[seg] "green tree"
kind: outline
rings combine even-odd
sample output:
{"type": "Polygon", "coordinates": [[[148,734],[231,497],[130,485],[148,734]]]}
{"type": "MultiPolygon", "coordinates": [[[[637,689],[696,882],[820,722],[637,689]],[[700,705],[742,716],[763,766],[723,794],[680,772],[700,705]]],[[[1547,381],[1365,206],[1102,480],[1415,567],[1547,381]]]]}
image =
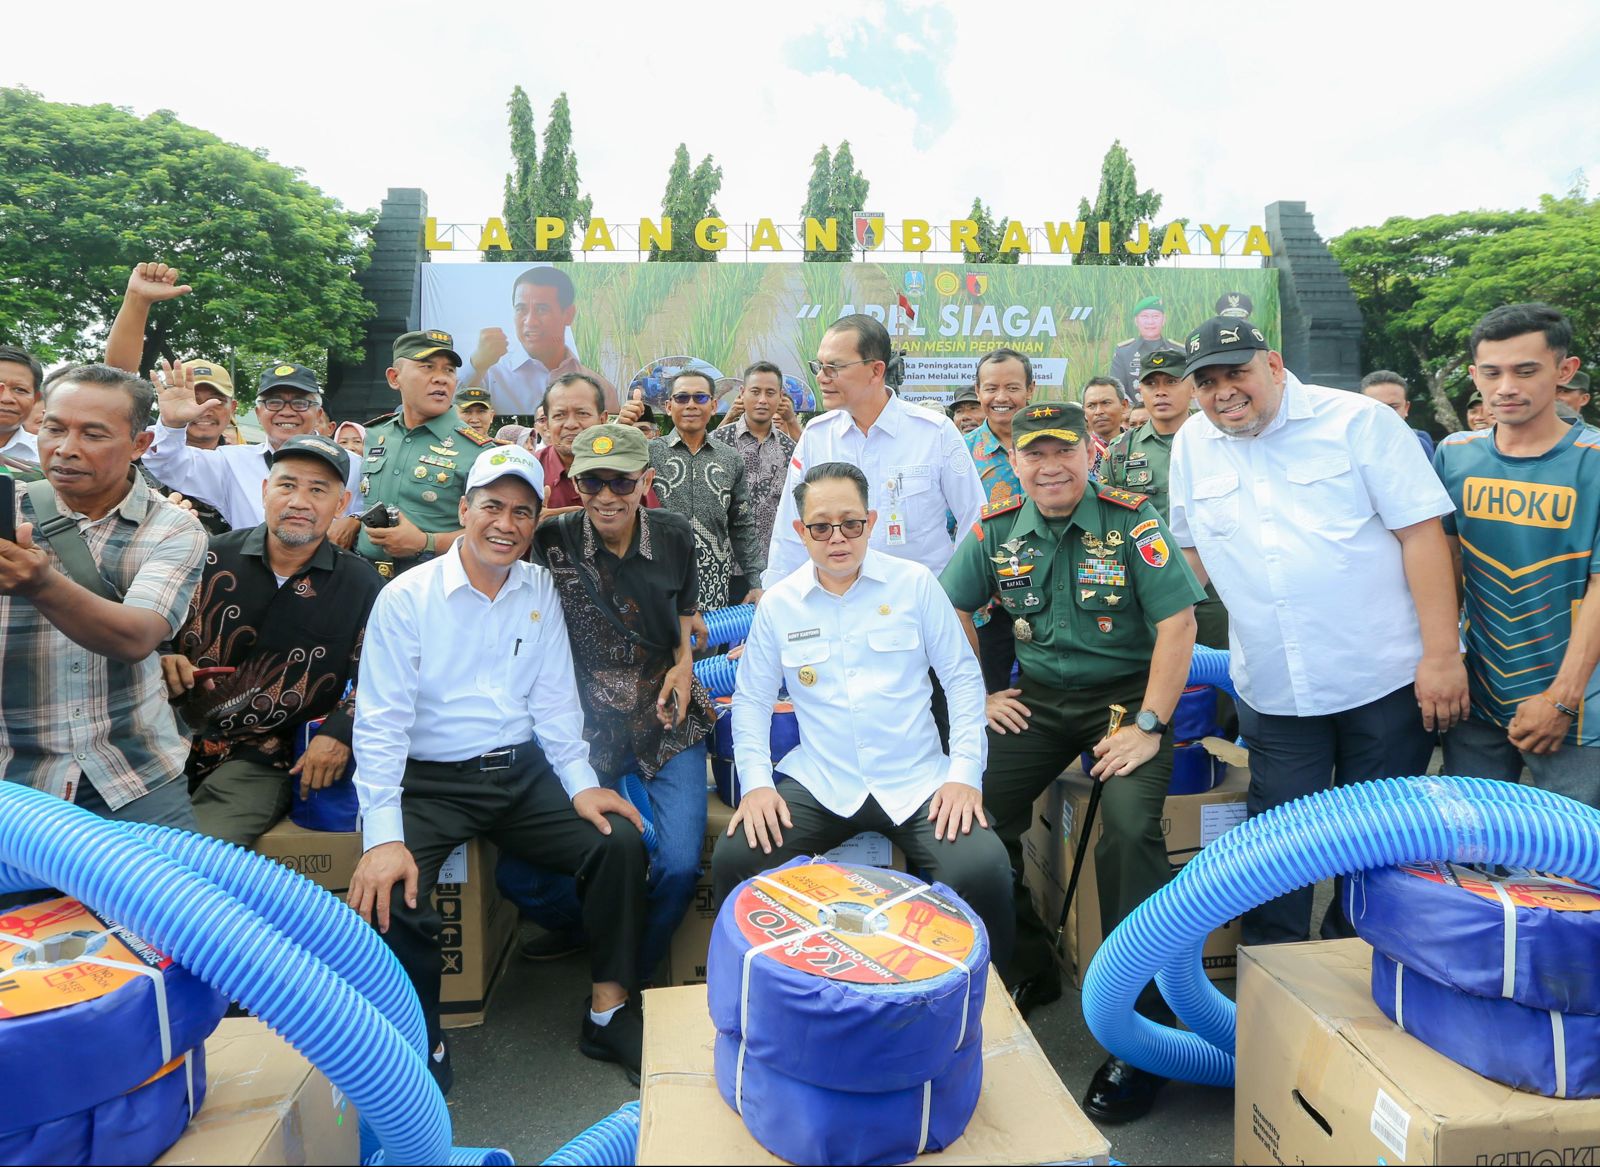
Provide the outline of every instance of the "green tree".
{"type": "Polygon", "coordinates": [[[838,248],[807,250],[803,258],[810,262],[850,262],[854,249],[853,217],[856,211],[867,209],[870,181],[857,170],[849,142],[845,139],[831,155],[826,145],[821,146],[813,161],[813,169],[801,218],[812,218],[823,224],[831,217],[839,224],[838,248]]]}
{"type": "MultiPolygon", "coordinates": [[[[0,340],[25,346],[46,361],[97,357],[134,263],[155,259],[174,264],[194,292],[153,312],[140,367],[149,369],[158,357],[265,353],[321,366],[327,356],[359,361],[365,322],[374,312],[352,275],[368,263],[372,213],[352,213],[300,178],[298,172],[180,121],[168,110],[142,118],[109,105],[81,106],[48,102],[26,89],[0,89],[0,340]]],[[[240,366],[242,389],[255,370],[240,366]]]]}
{"type": "Polygon", "coordinates": [[[1002,253],[999,249],[1010,222],[1009,218],[1001,219],[997,224],[993,219],[991,209],[983,204],[976,196],[967,217],[978,224],[978,253],[969,257],[971,262],[999,264],[1017,264],[1021,253],[1015,249],[1002,253]]]}
{"type": "Polygon", "coordinates": [[[1563,197],[1544,196],[1538,211],[1476,211],[1422,218],[1391,218],[1380,226],[1354,229],[1331,241],[1330,247],[1350,281],[1364,316],[1365,366],[1393,368],[1424,388],[1435,419],[1447,429],[1464,428],[1456,400],[1471,358],[1466,345],[1474,324],[1490,309],[1506,303],[1543,301],[1563,309],[1574,322],[1574,352],[1588,360],[1600,351],[1600,290],[1594,278],[1594,257],[1600,254],[1600,204],[1576,190],[1563,197]]]}
{"type": "Polygon", "coordinates": [[[692,170],[686,144],[680,143],[675,152],[662,201],[662,215],[672,222],[672,247],[668,251],[652,245],[649,261],[692,262],[716,261],[720,253],[700,247],[695,238],[695,229],[700,220],[720,216],[714,201],[721,188],[722,172],[709,154],[692,170]]]}
{"type": "Polygon", "coordinates": [[[1084,249],[1072,262],[1079,264],[1143,266],[1153,264],[1158,259],[1162,228],[1152,226],[1162,204],[1162,196],[1153,190],[1138,191],[1135,166],[1120,140],[1115,140],[1103,159],[1099,188],[1093,205],[1086,199],[1080,199],[1078,218],[1091,225],[1084,249]],[[1152,223],[1150,247],[1143,253],[1129,252],[1122,244],[1133,237],[1139,222],[1152,223]],[[1094,225],[1100,222],[1110,222],[1112,251],[1100,254],[1095,243],[1097,229],[1094,225]]]}
{"type": "MultiPolygon", "coordinates": [[[[576,154],[572,147],[572,133],[568,100],[563,91],[553,103],[544,134],[544,150],[538,166],[537,180],[536,215],[561,218],[567,223],[567,233],[553,240],[550,247],[531,251],[532,258],[539,261],[570,261],[572,257],[572,238],[588,226],[593,200],[581,195],[576,154]]],[[[533,230],[530,219],[528,229],[533,230]]]]}
{"type": "Polygon", "coordinates": [[[505,176],[502,216],[513,245],[511,250],[492,250],[485,253],[485,260],[527,262],[535,258],[533,228],[538,190],[539,171],[536,134],[531,104],[522,86],[516,85],[507,104],[513,170],[505,176]]]}

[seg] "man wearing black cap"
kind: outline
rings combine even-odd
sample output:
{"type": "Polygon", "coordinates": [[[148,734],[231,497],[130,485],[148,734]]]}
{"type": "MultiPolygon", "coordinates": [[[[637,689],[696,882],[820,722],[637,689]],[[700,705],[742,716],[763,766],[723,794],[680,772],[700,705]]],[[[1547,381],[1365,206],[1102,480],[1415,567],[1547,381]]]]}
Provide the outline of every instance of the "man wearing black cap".
{"type": "Polygon", "coordinates": [[[454,402],[457,415],[463,423],[483,436],[490,436],[494,415],[491,396],[487,390],[480,388],[469,387],[458,390],[454,402]]]}
{"type": "Polygon", "coordinates": [[[329,527],[349,506],[350,455],[328,437],[299,434],[276,449],[262,490],[265,518],[261,525],[212,537],[201,582],[170,655],[162,656],[163,679],[193,737],[188,769],[190,777],[205,779],[192,796],[198,831],[248,847],[285,814],[296,791],[301,798],[343,776],[349,763],[354,697],[345,691],[356,675],[366,619],[382,582],[366,562],[327,539],[329,527]],[[296,740],[309,723],[322,722],[301,756],[295,757],[296,740]],[[228,668],[227,675],[197,683],[196,669],[228,668]]]}
{"type": "MultiPolygon", "coordinates": [[[[1040,402],[1021,410],[1012,421],[1012,462],[1025,494],[988,506],[939,579],[975,641],[969,614],[998,594],[1003,618],[1011,621],[1022,671],[1021,688],[988,695],[988,761],[983,780],[984,806],[1011,859],[1017,916],[1015,956],[1000,972],[1023,1012],[1058,999],[1061,989],[1048,934],[1021,886],[1021,835],[1030,824],[1032,803],[1070,761],[1089,749],[1098,757],[1092,775],[1104,782],[1101,838],[1096,848],[1101,919],[1107,933],[1170,877],[1160,821],[1173,766],[1173,743],[1168,724],[1188,676],[1196,631],[1192,607],[1204,593],[1172,545],[1160,515],[1144,494],[1098,485],[1089,478],[1087,430],[1082,407],[1076,403],[1040,402]],[[1112,704],[1128,711],[1127,725],[1107,735],[1112,704]]],[[[1161,1080],[1113,1057],[1098,1070],[1085,1097],[1084,1109],[1099,1121],[1128,1121],[1147,1113],[1161,1080]]],[[[1140,1012],[1170,1024],[1172,1015],[1153,988],[1140,1001],[1140,1012]]]]}
{"type": "Polygon", "coordinates": [[[1114,350],[1109,375],[1118,381],[1126,396],[1135,391],[1144,358],[1158,349],[1174,345],[1163,334],[1165,322],[1164,301],[1158,296],[1152,295],[1141,298],[1134,306],[1133,315],[1137,335],[1119,343],[1114,350]]]}
{"type": "MultiPolygon", "coordinates": [[[[313,370],[286,360],[267,365],[260,377],[255,414],[265,436],[262,443],[201,449],[187,443],[187,424],[216,411],[215,404],[196,397],[192,366],[173,365],[158,393],[159,420],[152,430],[154,440],[142,460],[146,469],[172,491],[213,504],[233,530],[251,529],[263,522],[262,486],[267,476],[272,453],[294,436],[314,434],[323,419],[321,390],[313,370]]],[[[347,485],[354,488],[355,467],[347,485]]]]}
{"type": "Polygon", "coordinates": [[[1218,316],[1242,319],[1249,317],[1253,311],[1253,300],[1247,293],[1234,291],[1221,294],[1215,305],[1215,311],[1218,316]]]}
{"type": "Polygon", "coordinates": [[[964,436],[977,428],[984,423],[985,412],[975,386],[968,386],[959,391],[952,400],[948,408],[948,414],[958,430],[964,436]]]}
{"type": "Polygon", "coordinates": [[[395,339],[387,381],[400,395],[401,409],[368,423],[364,458],[359,471],[357,510],[364,518],[357,548],[386,580],[445,551],[460,534],[457,512],[473,458],[480,449],[497,443],[462,421],[453,408],[461,359],[449,334],[437,329],[408,332],[395,339]]]}
{"type": "MultiPolygon", "coordinates": [[[[1260,329],[1246,319],[1214,317],[1189,334],[1185,370],[1206,417],[1181,428],[1173,444],[1170,487],[1172,533],[1202,581],[1209,576],[1230,613],[1231,668],[1242,734],[1250,746],[1251,781],[1247,805],[1251,815],[1336,784],[1425,773],[1437,734],[1467,715],[1467,678],[1459,652],[1456,593],[1450,551],[1440,520],[1454,506],[1410,431],[1393,410],[1362,394],[1303,384],[1289,372],[1260,329]]],[[[1247,944],[1308,940],[1313,890],[1307,887],[1246,913],[1242,937],[1247,944]]],[[[1322,928],[1325,938],[1347,933],[1336,897],[1322,928]]]]}

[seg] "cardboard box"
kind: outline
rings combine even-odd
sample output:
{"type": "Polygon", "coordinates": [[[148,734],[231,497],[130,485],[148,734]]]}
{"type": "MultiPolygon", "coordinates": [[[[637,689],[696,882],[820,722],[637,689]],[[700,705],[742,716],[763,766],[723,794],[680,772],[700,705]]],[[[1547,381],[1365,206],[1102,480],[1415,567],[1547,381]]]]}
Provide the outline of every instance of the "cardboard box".
{"type": "Polygon", "coordinates": [[[1520,1092],[1475,1074],[1405,1033],[1382,1014],[1370,996],[1371,948],[1359,939],[1244,948],[1240,950],[1234,1163],[1592,1164],[1600,1152],[1600,1100],[1571,1101],[1520,1092]]]}
{"type": "Polygon", "coordinates": [[[156,1160],[157,1167],[188,1165],[353,1165],[359,1162],[359,1140],[355,1109],[321,1072],[312,1067],[300,1054],[255,1018],[225,1019],[206,1042],[207,1092],[204,1104],[180,1140],[156,1160]]]}
{"type": "MultiPolygon", "coordinates": [[[[978,1105],[963,1137],[941,1152],[920,1157],[913,1162],[951,1166],[985,1164],[1107,1163],[1108,1142],[1080,1111],[1023,1021],[991,968],[982,1018],[984,1081],[978,1105]]],[[[644,995],[645,1029],[641,1090],[641,1122],[636,1164],[780,1164],[784,1162],[760,1146],[720,1095],[715,1082],[713,1052],[715,1035],[703,986],[649,990],[644,995]]],[[[799,1116],[803,1121],[826,1121],[826,1116],[799,1116]]]]}
{"type": "MultiPolygon", "coordinates": [[[[674,934],[664,966],[656,980],[663,985],[704,984],[710,936],[715,919],[715,898],[711,870],[712,854],[718,839],[725,834],[734,812],[711,790],[708,794],[707,823],[703,846],[701,875],[688,911],[674,934]]],[[[829,857],[841,862],[906,870],[905,854],[884,835],[874,832],[864,832],[827,853],[829,857]]]]}
{"type": "MultiPolygon", "coordinates": [[[[1093,782],[1076,763],[1044,791],[1034,805],[1033,824],[1023,837],[1024,879],[1036,911],[1052,931],[1060,917],[1093,782]]],[[[1244,820],[1248,775],[1244,751],[1218,739],[1205,739],[1208,751],[1230,762],[1225,780],[1208,793],[1169,796],[1165,801],[1162,822],[1170,866],[1175,870],[1221,834],[1244,820]]],[[[1102,941],[1095,848],[1103,832],[1103,821],[1097,817],[1072,909],[1067,919],[1064,964],[1080,988],[1089,963],[1102,941]]],[[[1210,934],[1202,951],[1207,974],[1214,979],[1232,978],[1236,970],[1235,950],[1240,938],[1240,921],[1234,920],[1210,934]]]]}
{"type": "MultiPolygon", "coordinates": [[[[441,1023],[448,1029],[482,1024],[487,1002],[515,935],[517,914],[513,905],[500,894],[493,879],[498,854],[492,845],[479,838],[458,848],[444,861],[433,898],[443,924],[441,934],[441,1023]]],[[[360,832],[324,832],[305,829],[285,819],[257,841],[256,851],[301,873],[334,894],[344,897],[363,849],[360,832]]]]}

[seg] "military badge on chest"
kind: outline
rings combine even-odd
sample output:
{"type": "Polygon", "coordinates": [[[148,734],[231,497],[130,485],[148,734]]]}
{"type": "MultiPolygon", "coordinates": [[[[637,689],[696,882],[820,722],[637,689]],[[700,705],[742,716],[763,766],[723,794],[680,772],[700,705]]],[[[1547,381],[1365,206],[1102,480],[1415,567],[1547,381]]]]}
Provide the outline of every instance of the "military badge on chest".
{"type": "Polygon", "coordinates": [[[1126,462],[1126,483],[1129,487],[1142,488],[1149,486],[1153,482],[1154,475],[1149,463],[1148,455],[1142,454],[1135,454],[1129,456],[1126,462]]]}

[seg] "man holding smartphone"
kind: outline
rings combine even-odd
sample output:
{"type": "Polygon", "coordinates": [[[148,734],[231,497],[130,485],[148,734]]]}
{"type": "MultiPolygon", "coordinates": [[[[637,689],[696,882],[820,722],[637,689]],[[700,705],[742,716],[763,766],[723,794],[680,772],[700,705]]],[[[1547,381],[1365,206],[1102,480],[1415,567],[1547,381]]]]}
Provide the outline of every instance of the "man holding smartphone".
{"type": "Polygon", "coordinates": [[[256,527],[212,537],[200,588],[174,644],[178,652],[161,658],[168,691],[194,735],[188,773],[203,780],[192,796],[199,831],[248,848],[287,813],[293,796],[303,797],[342,778],[348,768],[355,697],[349,686],[356,678],[366,620],[383,582],[368,563],[329,540],[328,529],[349,505],[350,454],[327,437],[308,435],[291,438],[276,450],[263,491],[265,521],[256,527]],[[315,720],[322,724],[298,760],[292,750],[301,730],[315,720]],[[211,668],[228,670],[212,680],[205,675],[211,668]]]}

